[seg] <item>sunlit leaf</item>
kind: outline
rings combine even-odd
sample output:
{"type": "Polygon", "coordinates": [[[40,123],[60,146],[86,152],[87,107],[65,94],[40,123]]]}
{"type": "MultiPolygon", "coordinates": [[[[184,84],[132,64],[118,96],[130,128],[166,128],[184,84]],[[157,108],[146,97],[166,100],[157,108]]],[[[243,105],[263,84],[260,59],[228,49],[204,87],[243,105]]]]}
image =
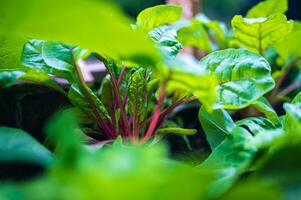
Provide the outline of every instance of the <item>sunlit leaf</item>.
{"type": "Polygon", "coordinates": [[[137,26],[142,28],[148,31],[159,26],[169,24],[174,22],[180,19],[182,15],[182,7],[175,5],[159,5],[157,6],[151,7],[141,11],[137,17],[137,26]]]}
{"type": "Polygon", "coordinates": [[[274,44],[284,38],[289,33],[293,30],[293,21],[287,21],[286,15],[281,14],[274,14],[266,18],[244,18],[241,16],[236,15],[232,20],[232,27],[234,32],[232,40],[230,41],[230,45],[237,47],[244,47],[252,51],[263,55],[266,50],[269,46],[274,44]]]}
{"type": "Polygon", "coordinates": [[[184,46],[186,45],[196,47],[206,52],[211,52],[212,49],[209,37],[205,29],[201,23],[196,20],[193,20],[190,25],[182,28],[177,31],[177,38],[184,46]]]}
{"type": "Polygon", "coordinates": [[[271,69],[268,62],[262,57],[257,54],[241,49],[228,49],[211,53],[200,61],[202,65],[204,65],[207,70],[216,75],[219,85],[217,88],[218,94],[215,108],[237,109],[245,107],[253,103],[263,95],[271,90],[274,86],[274,81],[271,76],[271,69]]]}

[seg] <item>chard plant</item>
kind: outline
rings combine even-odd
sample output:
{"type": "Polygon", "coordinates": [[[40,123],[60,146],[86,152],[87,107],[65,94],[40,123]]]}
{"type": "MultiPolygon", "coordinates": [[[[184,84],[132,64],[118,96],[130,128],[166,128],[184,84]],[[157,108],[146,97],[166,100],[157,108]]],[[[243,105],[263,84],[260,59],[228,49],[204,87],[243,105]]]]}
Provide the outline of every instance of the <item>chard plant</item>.
{"type": "Polygon", "coordinates": [[[32,0],[30,4],[20,0],[1,2],[0,39],[0,83],[3,88],[9,87],[18,80],[24,80],[47,86],[68,97],[78,116],[82,129],[79,129],[74,116],[65,114],[52,120],[45,129],[55,146],[55,152],[51,152],[24,131],[4,127],[0,128],[0,162],[10,162],[20,161],[37,164],[46,168],[49,172],[37,180],[19,185],[11,183],[0,187],[0,197],[24,196],[30,199],[70,199],[69,193],[79,199],[242,199],[247,197],[258,199],[299,199],[301,177],[299,159],[301,139],[300,46],[300,22],[286,19],[285,13],[288,8],[288,0],[266,0],[251,8],[246,16],[233,16],[231,28],[220,22],[212,20],[201,13],[188,20],[181,19],[183,8],[173,5],[160,5],[143,10],[134,22],[127,17],[115,6],[105,1],[75,0],[46,1],[32,0]],[[150,147],[136,144],[151,142],[155,143],[167,133],[186,135],[196,134],[196,130],[182,128],[176,123],[165,120],[177,106],[190,101],[198,101],[200,106],[198,117],[210,149],[208,157],[193,167],[167,159],[164,149],[157,144],[150,147]],[[92,55],[106,66],[107,73],[99,89],[92,90],[83,77],[78,61],[92,55]],[[97,130],[95,136],[88,131],[86,135],[95,138],[99,145],[115,139],[112,147],[97,150],[82,144],[84,126],[97,130]],[[191,59],[179,52],[186,46],[199,50],[200,60],[191,59]],[[52,77],[62,78],[68,81],[69,87],[63,89],[52,77]],[[37,189],[43,193],[42,197],[35,196],[37,189]],[[129,140],[133,145],[123,146],[129,140]],[[54,9],[58,14],[53,16],[54,9]]]}

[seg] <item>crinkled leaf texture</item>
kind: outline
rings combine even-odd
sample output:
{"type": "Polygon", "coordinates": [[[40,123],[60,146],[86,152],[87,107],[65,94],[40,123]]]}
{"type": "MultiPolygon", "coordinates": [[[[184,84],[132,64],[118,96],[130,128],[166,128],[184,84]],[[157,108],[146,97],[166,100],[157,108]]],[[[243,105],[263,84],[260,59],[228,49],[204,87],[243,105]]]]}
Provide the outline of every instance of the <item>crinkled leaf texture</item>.
{"type": "Polygon", "coordinates": [[[283,13],[284,15],[288,9],[288,0],[266,0],[264,1],[259,3],[253,7],[249,10],[246,17],[248,18],[267,17],[273,14],[279,13],[283,13]]]}
{"type": "Polygon", "coordinates": [[[268,92],[273,88],[275,83],[271,75],[271,69],[269,63],[262,57],[255,53],[253,53],[247,50],[239,49],[228,49],[226,50],[216,51],[203,58],[200,62],[206,69],[217,77],[219,85],[217,88],[217,100],[214,107],[216,109],[220,108],[231,109],[239,109],[248,106],[268,92]]]}
{"type": "Polygon", "coordinates": [[[172,56],[176,56],[179,52],[182,47],[182,45],[177,39],[177,34],[175,30],[166,25],[165,25],[155,28],[148,33],[152,40],[156,42],[161,50],[165,53],[172,56]]]}
{"type": "Polygon", "coordinates": [[[286,15],[281,14],[274,14],[265,18],[264,17],[258,18],[243,18],[242,16],[236,15],[232,20],[232,27],[234,32],[232,40],[230,41],[230,45],[234,47],[244,47],[252,51],[263,55],[266,50],[269,46],[274,44],[282,39],[293,30],[293,21],[287,21],[286,15]]]}
{"type": "Polygon", "coordinates": [[[138,27],[142,27],[144,30],[149,31],[154,28],[164,25],[172,23],[180,19],[182,15],[182,7],[175,5],[160,5],[148,8],[147,8],[140,12],[138,16],[137,17],[137,21],[136,23],[138,27]]]}
{"type": "Polygon", "coordinates": [[[3,127],[0,127],[0,162],[4,163],[8,162],[25,162],[31,164],[36,164],[44,166],[47,166],[52,163],[54,157],[51,152],[37,141],[29,134],[19,129],[3,127]]]}

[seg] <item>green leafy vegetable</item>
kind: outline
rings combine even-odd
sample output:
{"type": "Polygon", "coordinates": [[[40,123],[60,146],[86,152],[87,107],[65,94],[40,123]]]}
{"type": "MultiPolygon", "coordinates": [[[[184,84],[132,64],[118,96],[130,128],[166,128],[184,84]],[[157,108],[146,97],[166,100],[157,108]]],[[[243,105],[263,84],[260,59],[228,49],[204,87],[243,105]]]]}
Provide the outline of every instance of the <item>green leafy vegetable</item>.
{"type": "Polygon", "coordinates": [[[229,44],[232,46],[245,47],[247,49],[260,54],[263,55],[268,47],[283,39],[288,34],[293,30],[293,21],[287,21],[286,15],[280,14],[274,14],[267,17],[255,18],[244,18],[241,16],[236,16],[232,19],[233,37],[229,44]]]}
{"type": "Polygon", "coordinates": [[[216,51],[203,58],[200,62],[205,68],[217,77],[219,85],[217,88],[217,101],[214,107],[216,108],[237,109],[245,107],[253,103],[263,95],[271,90],[274,86],[274,82],[271,76],[271,69],[268,62],[262,57],[257,54],[245,50],[237,49],[228,49],[226,50],[216,51]]]}

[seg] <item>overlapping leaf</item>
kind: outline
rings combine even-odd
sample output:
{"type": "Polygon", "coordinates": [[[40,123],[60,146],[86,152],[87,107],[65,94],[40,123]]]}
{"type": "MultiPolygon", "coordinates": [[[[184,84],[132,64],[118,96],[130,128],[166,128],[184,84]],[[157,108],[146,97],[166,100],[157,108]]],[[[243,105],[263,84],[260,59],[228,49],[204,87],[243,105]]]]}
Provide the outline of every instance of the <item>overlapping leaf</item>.
{"type": "Polygon", "coordinates": [[[174,5],[159,5],[149,8],[148,8],[139,13],[137,17],[137,21],[136,23],[138,27],[142,27],[144,30],[149,31],[154,28],[164,25],[172,23],[180,19],[182,15],[182,7],[174,5]]]}
{"type": "Polygon", "coordinates": [[[221,109],[212,111],[210,113],[207,111],[202,107],[199,112],[198,116],[201,123],[203,129],[206,135],[207,140],[212,150],[213,150],[230,134],[235,126],[234,122],[230,116],[227,112],[227,111],[221,109]]]}
{"type": "Polygon", "coordinates": [[[209,71],[217,76],[219,85],[217,88],[217,101],[214,107],[216,108],[237,109],[245,107],[251,104],[273,88],[274,86],[274,81],[271,76],[271,69],[268,62],[262,57],[249,51],[240,49],[228,49],[211,53],[200,61],[203,66],[209,71]]]}
{"type": "Polygon", "coordinates": [[[235,16],[232,20],[232,27],[234,32],[232,40],[230,41],[230,45],[237,47],[244,47],[252,51],[263,55],[266,50],[269,46],[274,44],[282,39],[293,30],[293,21],[287,21],[286,15],[281,14],[274,14],[265,18],[244,18],[241,16],[235,16]]]}

